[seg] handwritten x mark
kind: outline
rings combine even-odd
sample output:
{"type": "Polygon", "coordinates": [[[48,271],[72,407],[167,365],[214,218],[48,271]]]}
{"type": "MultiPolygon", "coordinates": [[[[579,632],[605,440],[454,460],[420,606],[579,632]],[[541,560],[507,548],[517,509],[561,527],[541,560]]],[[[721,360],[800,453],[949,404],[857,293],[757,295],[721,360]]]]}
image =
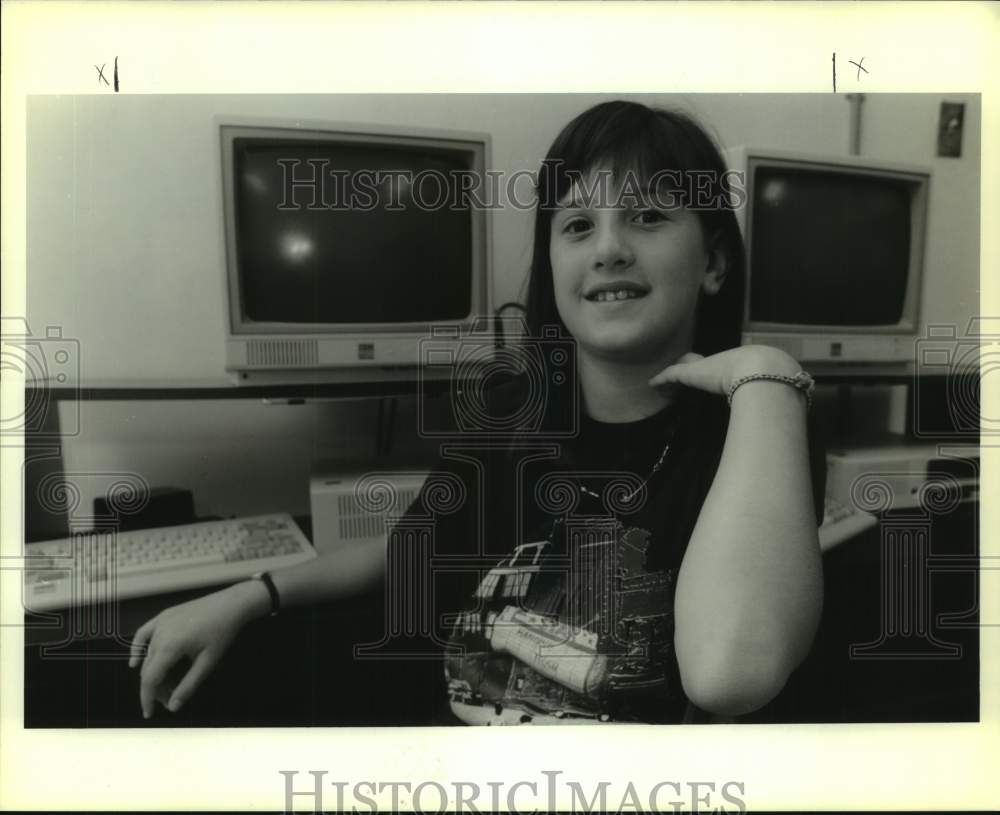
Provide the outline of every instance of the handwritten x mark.
{"type": "Polygon", "coordinates": [[[863,67],[864,56],[861,59],[861,64],[853,61],[849,61],[850,63],[855,65],[858,69],[857,76],[858,81],[860,78],[860,72],[863,71],[867,74],[869,73],[867,69],[863,67]]]}
{"type": "Polygon", "coordinates": [[[106,63],[99,67],[95,65],[94,66],[98,73],[99,77],[99,82],[103,80],[105,85],[111,86],[110,84],[103,74],[104,66],[105,68],[106,63]]]}

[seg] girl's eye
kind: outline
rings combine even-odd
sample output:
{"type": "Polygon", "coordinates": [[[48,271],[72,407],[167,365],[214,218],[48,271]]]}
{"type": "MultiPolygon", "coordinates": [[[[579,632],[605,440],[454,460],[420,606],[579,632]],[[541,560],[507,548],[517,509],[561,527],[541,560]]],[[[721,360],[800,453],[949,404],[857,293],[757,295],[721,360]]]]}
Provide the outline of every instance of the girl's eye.
{"type": "Polygon", "coordinates": [[[653,209],[647,209],[639,212],[635,215],[634,220],[636,223],[648,225],[658,223],[667,220],[666,216],[660,211],[653,209]]]}
{"type": "Polygon", "coordinates": [[[562,232],[566,234],[578,234],[586,231],[591,227],[588,221],[582,218],[574,218],[569,220],[563,225],[562,232]]]}

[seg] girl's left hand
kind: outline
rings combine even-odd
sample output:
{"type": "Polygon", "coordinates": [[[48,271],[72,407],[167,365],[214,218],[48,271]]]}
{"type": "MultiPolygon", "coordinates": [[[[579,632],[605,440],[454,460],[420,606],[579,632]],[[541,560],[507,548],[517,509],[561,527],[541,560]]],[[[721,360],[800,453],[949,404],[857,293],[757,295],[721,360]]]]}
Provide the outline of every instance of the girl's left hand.
{"type": "Polygon", "coordinates": [[[656,387],[672,384],[678,384],[716,394],[727,395],[733,382],[744,376],[763,373],[793,376],[801,370],[801,366],[787,353],[777,348],[760,345],[749,345],[726,350],[707,357],[691,352],[683,355],[674,363],[649,380],[649,384],[656,387]]]}

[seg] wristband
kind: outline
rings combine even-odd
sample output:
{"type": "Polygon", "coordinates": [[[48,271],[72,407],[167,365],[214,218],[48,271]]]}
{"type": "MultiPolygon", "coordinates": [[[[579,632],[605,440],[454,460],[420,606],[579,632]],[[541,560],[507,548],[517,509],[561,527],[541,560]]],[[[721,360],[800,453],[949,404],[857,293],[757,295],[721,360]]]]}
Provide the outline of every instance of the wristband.
{"type": "Polygon", "coordinates": [[[270,596],[271,602],[271,616],[276,616],[280,609],[280,596],[271,576],[267,571],[252,574],[251,579],[260,581],[266,588],[270,596]]]}
{"type": "Polygon", "coordinates": [[[815,383],[813,377],[807,372],[803,370],[792,376],[762,373],[747,375],[736,380],[729,389],[727,395],[727,401],[731,406],[733,396],[737,389],[748,382],[762,380],[780,382],[789,385],[802,392],[806,398],[807,408],[811,405],[815,383]]]}

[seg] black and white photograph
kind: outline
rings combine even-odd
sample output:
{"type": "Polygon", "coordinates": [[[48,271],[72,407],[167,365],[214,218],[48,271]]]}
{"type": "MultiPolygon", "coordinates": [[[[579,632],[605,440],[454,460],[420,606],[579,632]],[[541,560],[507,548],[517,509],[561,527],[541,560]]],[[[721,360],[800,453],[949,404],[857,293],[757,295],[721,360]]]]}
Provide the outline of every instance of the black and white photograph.
{"type": "MultiPolygon", "coordinates": [[[[975,90],[900,92],[865,86],[879,61],[843,47],[818,58],[817,92],[128,92],[132,66],[110,52],[91,68],[93,91],[24,94],[24,310],[3,307],[3,369],[23,378],[23,398],[3,400],[3,451],[20,453],[19,535],[4,534],[4,624],[21,632],[17,728],[27,738],[64,736],[79,749],[124,738],[175,746],[213,734],[231,749],[325,734],[344,751],[354,737],[465,740],[465,726],[510,727],[524,745],[553,733],[591,746],[676,740],[810,737],[886,732],[901,740],[906,726],[976,727],[987,720],[981,634],[991,628],[980,496],[981,436],[996,432],[981,406],[981,379],[1000,339],[1000,316],[981,302],[984,95],[975,90]]],[[[731,771],[704,782],[670,774],[638,791],[616,761],[614,793],[551,762],[504,786],[442,769],[400,789],[390,765],[349,780],[332,762],[296,765],[274,757],[269,809],[525,809],[755,809],[752,785],[731,771]]],[[[129,801],[151,810],[180,799],[152,794],[129,801]]]]}

